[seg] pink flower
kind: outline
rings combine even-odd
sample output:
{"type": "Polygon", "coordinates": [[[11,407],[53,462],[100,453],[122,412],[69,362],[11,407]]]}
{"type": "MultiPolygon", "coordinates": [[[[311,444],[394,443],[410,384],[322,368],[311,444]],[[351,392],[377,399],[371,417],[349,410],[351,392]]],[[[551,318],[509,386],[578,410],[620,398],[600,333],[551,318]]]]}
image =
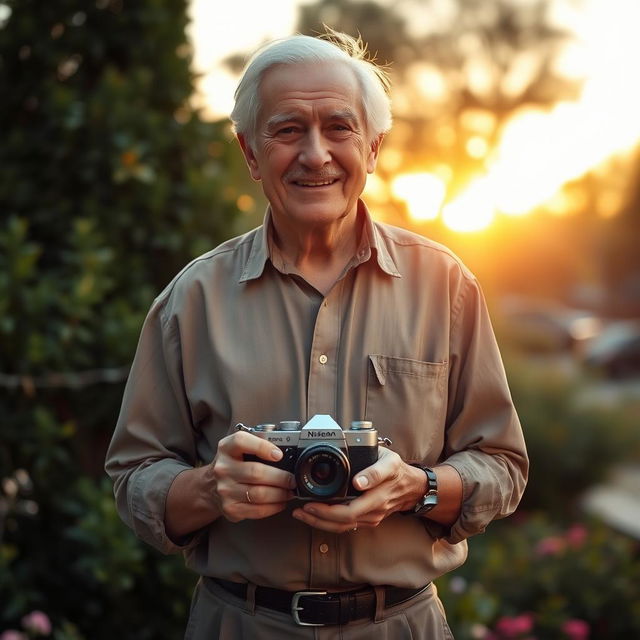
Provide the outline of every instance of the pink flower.
{"type": "Polygon", "coordinates": [[[565,535],[565,539],[568,545],[573,549],[577,549],[583,546],[588,536],[588,532],[585,526],[581,524],[575,524],[569,528],[565,535]]]}
{"type": "Polygon", "coordinates": [[[589,626],[585,621],[578,619],[571,619],[564,622],[562,626],[562,630],[570,640],[586,640],[589,638],[590,630],[589,626]]]}
{"type": "Polygon", "coordinates": [[[522,634],[530,632],[533,627],[533,616],[527,612],[518,616],[512,617],[504,617],[499,620],[496,625],[496,631],[501,635],[507,638],[516,638],[522,634]]]}
{"type": "Polygon", "coordinates": [[[35,610],[23,617],[21,622],[24,628],[30,632],[39,635],[49,635],[52,630],[51,622],[47,615],[41,611],[35,610]]]}
{"type": "Polygon", "coordinates": [[[549,536],[539,541],[535,549],[536,554],[540,556],[554,556],[559,554],[566,548],[566,541],[562,538],[558,536],[549,536]]]}
{"type": "Polygon", "coordinates": [[[28,640],[27,636],[21,632],[14,630],[8,630],[3,632],[0,636],[0,640],[28,640]]]}

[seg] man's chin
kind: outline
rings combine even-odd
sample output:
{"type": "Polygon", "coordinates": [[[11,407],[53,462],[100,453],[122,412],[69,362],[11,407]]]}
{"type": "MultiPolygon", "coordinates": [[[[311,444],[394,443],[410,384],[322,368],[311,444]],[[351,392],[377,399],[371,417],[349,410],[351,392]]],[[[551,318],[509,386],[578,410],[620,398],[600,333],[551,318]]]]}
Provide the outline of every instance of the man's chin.
{"type": "Polygon", "coordinates": [[[292,217],[303,223],[318,225],[324,224],[328,225],[347,218],[352,212],[355,216],[356,207],[347,207],[343,202],[342,206],[330,205],[319,203],[309,203],[292,211],[292,217]]]}

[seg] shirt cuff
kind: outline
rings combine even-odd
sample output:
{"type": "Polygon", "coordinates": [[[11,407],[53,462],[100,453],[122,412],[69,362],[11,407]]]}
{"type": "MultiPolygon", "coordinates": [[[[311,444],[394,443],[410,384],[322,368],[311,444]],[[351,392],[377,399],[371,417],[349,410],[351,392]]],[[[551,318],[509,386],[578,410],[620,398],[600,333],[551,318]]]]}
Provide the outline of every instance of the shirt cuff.
{"type": "Polygon", "coordinates": [[[470,537],[484,532],[487,526],[496,516],[502,501],[494,494],[499,491],[499,481],[493,482],[489,476],[486,465],[481,473],[478,468],[479,460],[466,460],[465,453],[458,453],[442,463],[451,466],[457,470],[462,480],[463,492],[461,511],[458,520],[441,532],[444,539],[451,544],[456,544],[470,537]],[[480,477],[486,477],[486,482],[480,482],[480,477]]]}
{"type": "Polygon", "coordinates": [[[129,512],[133,529],[137,537],[154,547],[164,554],[178,553],[186,550],[195,545],[200,537],[198,533],[183,537],[178,543],[168,537],[165,526],[164,518],[167,495],[176,475],[192,467],[186,463],[171,459],[163,459],[136,471],[130,478],[129,505],[129,512]]]}

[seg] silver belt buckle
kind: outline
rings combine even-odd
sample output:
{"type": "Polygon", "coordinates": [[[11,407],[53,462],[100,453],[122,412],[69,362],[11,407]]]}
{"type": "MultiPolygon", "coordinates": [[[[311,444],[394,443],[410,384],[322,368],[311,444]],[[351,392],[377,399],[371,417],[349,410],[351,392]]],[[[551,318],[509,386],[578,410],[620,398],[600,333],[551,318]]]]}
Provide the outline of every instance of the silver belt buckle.
{"type": "Polygon", "coordinates": [[[299,626],[327,626],[322,623],[306,623],[300,620],[299,613],[305,608],[298,605],[300,598],[304,596],[327,595],[326,591],[321,592],[319,591],[299,591],[293,594],[291,605],[291,614],[295,623],[299,626]]]}

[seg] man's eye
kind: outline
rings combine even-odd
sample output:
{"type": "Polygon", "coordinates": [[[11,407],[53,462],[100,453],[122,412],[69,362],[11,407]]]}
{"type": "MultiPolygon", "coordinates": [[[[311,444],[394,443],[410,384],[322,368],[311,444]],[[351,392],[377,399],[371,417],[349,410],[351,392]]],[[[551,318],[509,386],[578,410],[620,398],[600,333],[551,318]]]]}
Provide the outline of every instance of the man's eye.
{"type": "Polygon", "coordinates": [[[289,127],[284,127],[278,130],[278,134],[281,135],[289,135],[297,132],[297,127],[291,126],[287,126],[289,127]]]}

